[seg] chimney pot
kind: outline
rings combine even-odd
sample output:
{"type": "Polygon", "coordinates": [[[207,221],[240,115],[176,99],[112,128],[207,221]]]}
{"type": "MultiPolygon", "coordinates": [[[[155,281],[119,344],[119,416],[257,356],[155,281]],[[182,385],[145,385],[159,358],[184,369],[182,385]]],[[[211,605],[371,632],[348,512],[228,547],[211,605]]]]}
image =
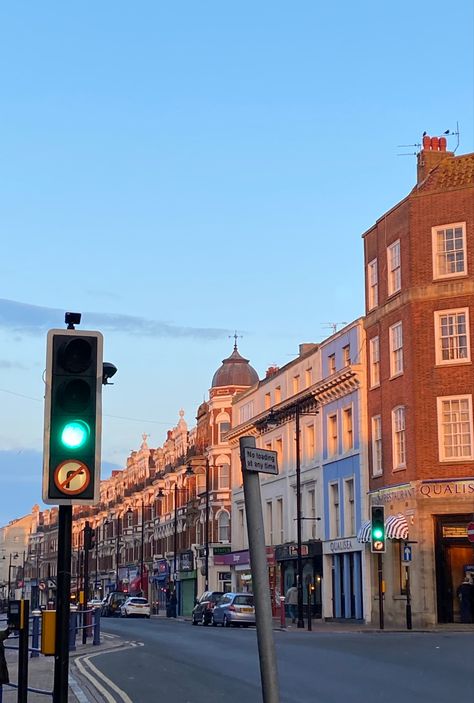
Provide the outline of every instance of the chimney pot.
{"type": "Polygon", "coordinates": [[[429,150],[431,145],[431,137],[427,135],[426,134],[423,138],[423,149],[425,150],[429,150]]]}
{"type": "Polygon", "coordinates": [[[431,138],[431,147],[432,151],[438,151],[439,149],[439,138],[435,136],[431,138]]]}
{"type": "Polygon", "coordinates": [[[446,137],[440,137],[439,140],[439,150],[445,152],[446,150],[447,145],[447,141],[446,137]]]}

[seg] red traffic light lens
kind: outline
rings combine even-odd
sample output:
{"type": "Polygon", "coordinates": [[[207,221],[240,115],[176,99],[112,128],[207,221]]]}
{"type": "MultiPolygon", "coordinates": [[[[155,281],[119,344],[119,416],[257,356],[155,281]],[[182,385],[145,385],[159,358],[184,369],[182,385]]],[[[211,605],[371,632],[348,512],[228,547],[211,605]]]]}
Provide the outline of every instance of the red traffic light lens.
{"type": "Polygon", "coordinates": [[[88,369],[92,361],[92,347],[89,341],[83,338],[74,338],[64,344],[59,351],[58,360],[63,369],[69,373],[75,374],[82,373],[88,369]]]}

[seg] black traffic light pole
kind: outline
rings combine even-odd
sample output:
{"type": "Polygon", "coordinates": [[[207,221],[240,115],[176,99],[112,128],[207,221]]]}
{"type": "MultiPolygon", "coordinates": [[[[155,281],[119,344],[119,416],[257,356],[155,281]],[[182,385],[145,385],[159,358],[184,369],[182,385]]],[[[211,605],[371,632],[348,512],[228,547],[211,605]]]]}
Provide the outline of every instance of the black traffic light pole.
{"type": "Polygon", "coordinates": [[[383,592],[383,580],[382,557],[382,553],[379,552],[377,555],[378,573],[378,584],[379,606],[379,623],[380,629],[384,629],[384,615],[383,592]]]}
{"type": "Polygon", "coordinates": [[[56,616],[56,636],[53,699],[53,703],[65,703],[68,699],[69,642],[70,598],[71,574],[72,512],[72,505],[59,505],[59,512],[58,530],[57,591],[56,616]]]}

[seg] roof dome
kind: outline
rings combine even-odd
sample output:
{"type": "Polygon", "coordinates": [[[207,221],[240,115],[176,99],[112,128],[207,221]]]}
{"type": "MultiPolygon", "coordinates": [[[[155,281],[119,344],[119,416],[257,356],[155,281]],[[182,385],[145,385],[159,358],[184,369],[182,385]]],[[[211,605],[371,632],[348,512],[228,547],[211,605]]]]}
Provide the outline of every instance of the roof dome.
{"type": "Polygon", "coordinates": [[[235,343],[233,352],[228,358],[223,360],[221,367],[215,373],[213,377],[211,387],[236,386],[251,386],[259,380],[258,375],[254,368],[249,364],[249,360],[242,357],[237,350],[237,343],[235,343]]]}

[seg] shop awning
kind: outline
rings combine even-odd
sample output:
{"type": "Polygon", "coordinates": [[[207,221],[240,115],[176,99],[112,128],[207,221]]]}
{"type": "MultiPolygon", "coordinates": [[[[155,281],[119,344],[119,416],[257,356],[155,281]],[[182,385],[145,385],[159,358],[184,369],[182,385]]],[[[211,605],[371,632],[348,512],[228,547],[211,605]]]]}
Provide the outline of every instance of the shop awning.
{"type": "MultiPolygon", "coordinates": [[[[387,516],[385,520],[386,538],[389,539],[408,539],[408,524],[404,515],[400,513],[399,514],[387,516]]],[[[363,522],[357,534],[357,541],[360,543],[365,543],[370,542],[371,522],[370,520],[363,522]]]]}
{"type": "Polygon", "coordinates": [[[408,524],[405,516],[400,513],[397,515],[390,515],[386,518],[385,523],[386,533],[386,537],[390,539],[408,539],[408,524]]]}
{"type": "Polygon", "coordinates": [[[366,543],[370,541],[370,537],[371,521],[369,520],[362,523],[357,535],[357,541],[360,543],[366,543]]]}

